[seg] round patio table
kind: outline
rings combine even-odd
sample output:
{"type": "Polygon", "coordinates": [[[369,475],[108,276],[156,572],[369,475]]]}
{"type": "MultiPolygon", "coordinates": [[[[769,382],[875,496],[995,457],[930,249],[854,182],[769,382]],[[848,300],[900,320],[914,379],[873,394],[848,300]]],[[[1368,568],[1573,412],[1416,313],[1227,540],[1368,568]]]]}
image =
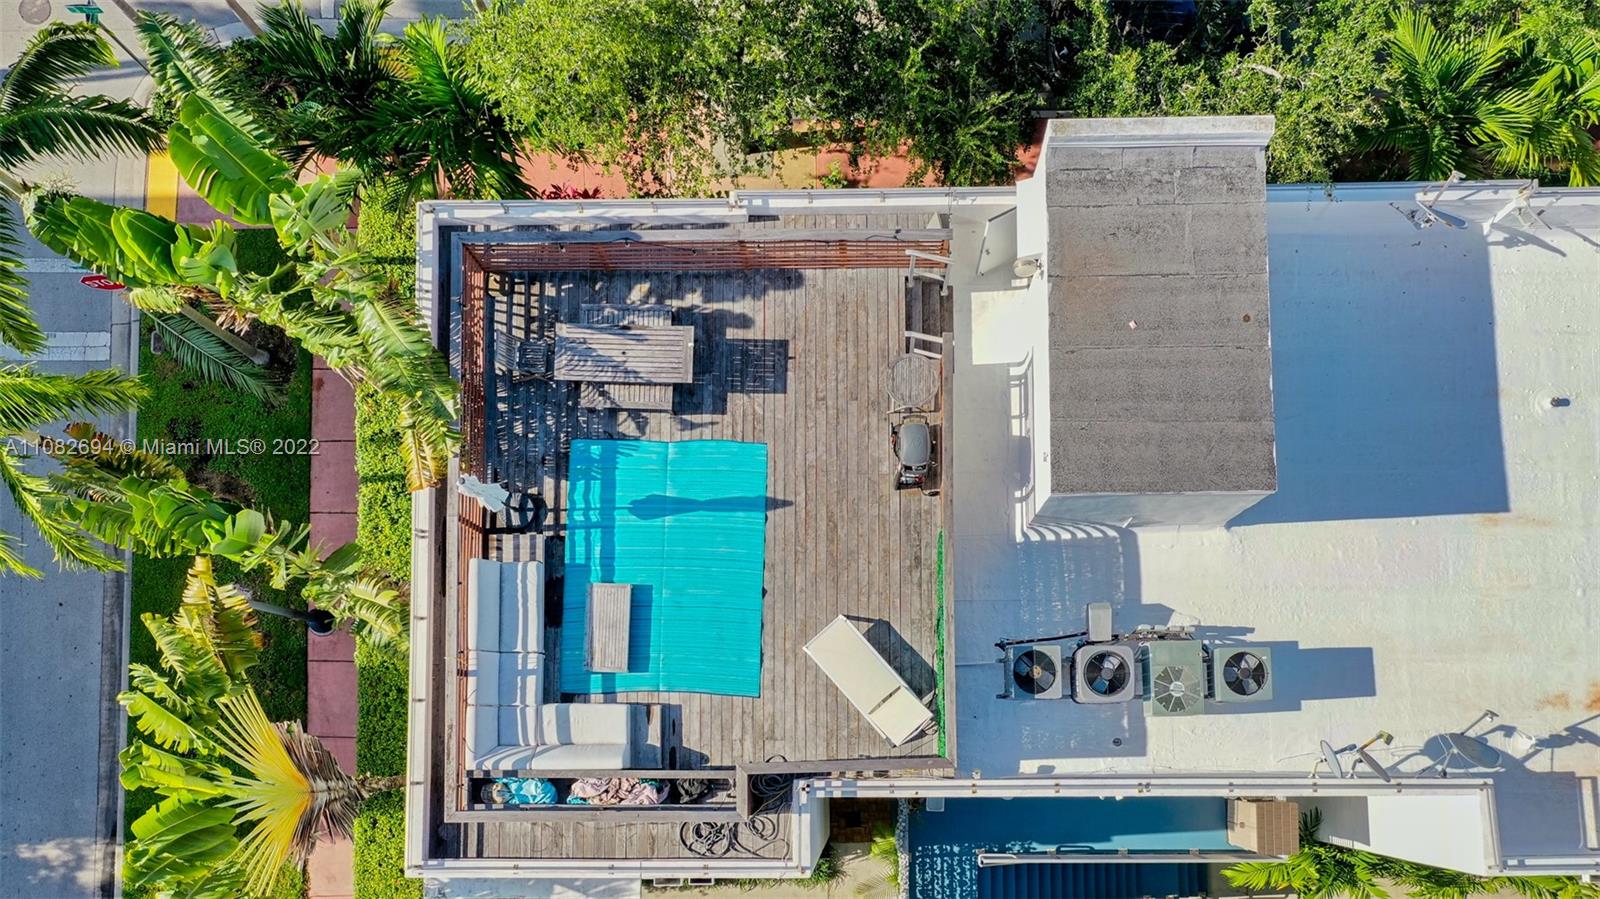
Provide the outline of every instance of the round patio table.
{"type": "Polygon", "coordinates": [[[915,353],[907,353],[894,360],[889,369],[889,392],[894,409],[932,410],[932,406],[938,395],[940,383],[940,364],[938,360],[915,353]]]}

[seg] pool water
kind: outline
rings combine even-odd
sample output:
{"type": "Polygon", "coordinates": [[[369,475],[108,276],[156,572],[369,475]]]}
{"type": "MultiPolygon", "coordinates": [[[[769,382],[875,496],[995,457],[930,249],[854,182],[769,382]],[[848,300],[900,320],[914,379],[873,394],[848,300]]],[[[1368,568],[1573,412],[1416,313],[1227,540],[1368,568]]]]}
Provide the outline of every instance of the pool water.
{"type": "Polygon", "coordinates": [[[1043,798],[1011,799],[983,798],[946,800],[943,812],[930,812],[920,803],[913,803],[907,823],[905,847],[909,854],[910,895],[919,899],[952,899],[979,896],[978,851],[1025,853],[1078,850],[1167,852],[1208,851],[1237,851],[1226,836],[1227,805],[1224,797],[1197,798],[1043,798]]]}

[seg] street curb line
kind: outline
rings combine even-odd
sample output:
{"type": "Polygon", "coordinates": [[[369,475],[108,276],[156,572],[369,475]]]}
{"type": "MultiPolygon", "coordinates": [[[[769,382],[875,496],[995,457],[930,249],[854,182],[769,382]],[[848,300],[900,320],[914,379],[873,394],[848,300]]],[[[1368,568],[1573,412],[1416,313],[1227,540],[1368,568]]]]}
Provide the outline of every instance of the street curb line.
{"type": "Polygon", "coordinates": [[[176,221],[179,173],[166,152],[149,154],[146,178],[145,211],[176,221]]]}

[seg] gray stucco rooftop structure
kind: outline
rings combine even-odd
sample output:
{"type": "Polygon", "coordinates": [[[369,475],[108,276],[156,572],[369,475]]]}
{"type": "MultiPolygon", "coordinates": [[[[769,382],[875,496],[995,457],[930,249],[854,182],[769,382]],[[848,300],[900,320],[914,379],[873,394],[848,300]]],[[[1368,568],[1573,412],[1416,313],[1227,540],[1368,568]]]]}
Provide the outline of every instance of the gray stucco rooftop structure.
{"type": "Polygon", "coordinates": [[[1148,524],[1221,523],[1276,488],[1268,286],[1264,147],[1272,132],[1271,117],[1060,120],[1052,124],[1044,159],[1049,307],[1050,472],[1052,497],[1097,496],[1096,515],[1077,508],[1067,516],[1148,524]],[[1167,507],[1131,496],[1197,494],[1167,507]]]}

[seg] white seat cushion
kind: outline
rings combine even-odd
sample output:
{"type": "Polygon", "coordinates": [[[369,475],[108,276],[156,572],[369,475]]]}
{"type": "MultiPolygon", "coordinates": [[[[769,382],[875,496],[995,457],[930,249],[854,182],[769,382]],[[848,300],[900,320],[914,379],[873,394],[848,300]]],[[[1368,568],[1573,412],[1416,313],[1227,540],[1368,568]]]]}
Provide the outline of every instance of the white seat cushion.
{"type": "Polygon", "coordinates": [[[580,744],[576,745],[552,745],[536,747],[526,766],[538,771],[585,770],[605,771],[626,769],[632,766],[628,747],[622,744],[580,744]]]}
{"type": "Polygon", "coordinates": [[[466,711],[466,718],[464,724],[464,747],[468,767],[488,768],[494,766],[490,764],[484,764],[482,760],[500,748],[498,719],[498,706],[469,705],[466,711]]]}
{"type": "Polygon", "coordinates": [[[473,756],[469,756],[469,768],[502,772],[528,768],[532,763],[536,749],[530,746],[495,746],[473,756]]]}
{"type": "Polygon", "coordinates": [[[541,703],[543,682],[542,672],[544,661],[543,654],[497,653],[499,657],[494,684],[493,703],[503,706],[536,706],[541,703]]]}
{"type": "Polygon", "coordinates": [[[542,743],[547,745],[596,744],[614,743],[628,745],[631,741],[637,706],[628,704],[565,703],[543,705],[540,716],[542,743]]]}
{"type": "Polygon", "coordinates": [[[496,722],[499,745],[506,746],[535,747],[544,743],[541,739],[539,706],[511,706],[503,705],[498,707],[496,722]]]}
{"type": "Polygon", "coordinates": [[[495,561],[475,558],[469,561],[467,645],[468,650],[500,650],[502,646],[500,613],[502,605],[500,599],[502,592],[502,564],[495,561]]]}
{"type": "Polygon", "coordinates": [[[493,652],[469,651],[467,655],[467,665],[465,683],[466,701],[469,705],[476,704],[493,706],[499,704],[500,684],[500,663],[503,657],[501,653],[493,652]]]}
{"type": "Polygon", "coordinates": [[[497,644],[502,652],[544,653],[544,567],[542,562],[536,562],[503,563],[500,576],[497,644]]]}

